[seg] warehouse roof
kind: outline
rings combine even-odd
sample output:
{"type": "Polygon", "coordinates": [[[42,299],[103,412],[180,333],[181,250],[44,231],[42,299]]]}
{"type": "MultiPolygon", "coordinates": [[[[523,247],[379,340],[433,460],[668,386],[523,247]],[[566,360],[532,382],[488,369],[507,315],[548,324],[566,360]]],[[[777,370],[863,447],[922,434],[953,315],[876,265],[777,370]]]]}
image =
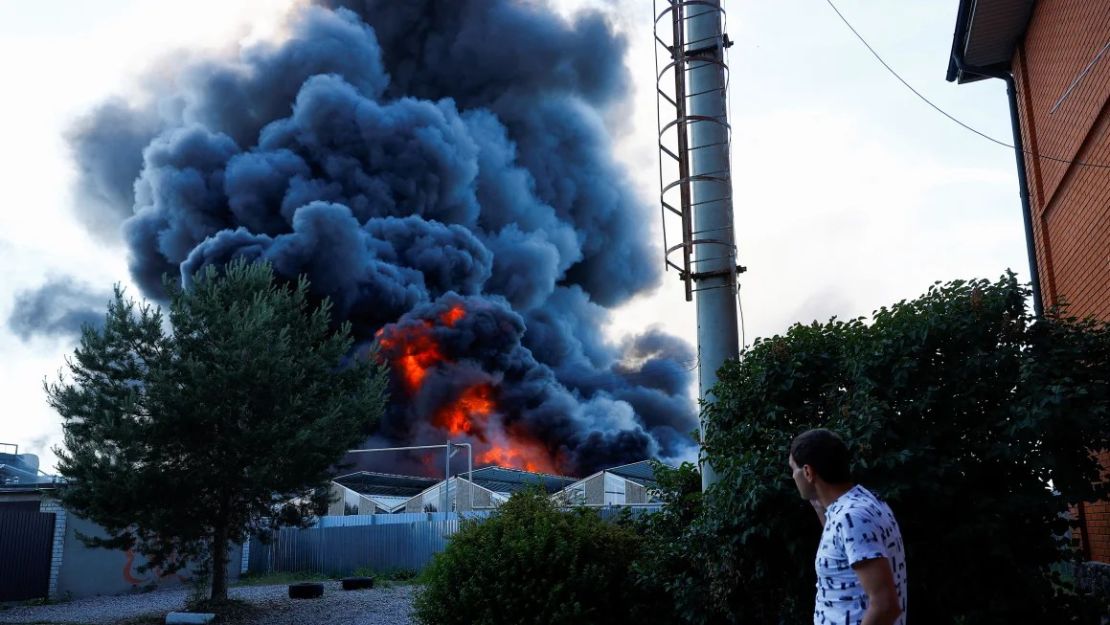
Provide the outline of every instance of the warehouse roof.
{"type": "Polygon", "coordinates": [[[646,486],[656,486],[656,481],[651,460],[645,460],[637,462],[606,469],[607,472],[629,479],[646,486]]]}
{"type": "Polygon", "coordinates": [[[437,479],[424,477],[362,471],[337,477],[333,481],[360,494],[371,496],[385,496],[410,497],[418,494],[437,483],[437,479]]]}
{"type": "MultiPolygon", "coordinates": [[[[525,471],[517,469],[493,466],[473,470],[473,483],[493,492],[500,493],[514,493],[538,486],[549,494],[556,492],[574,482],[574,478],[525,471]]],[[[457,476],[466,480],[466,473],[461,473],[457,476]]]]}

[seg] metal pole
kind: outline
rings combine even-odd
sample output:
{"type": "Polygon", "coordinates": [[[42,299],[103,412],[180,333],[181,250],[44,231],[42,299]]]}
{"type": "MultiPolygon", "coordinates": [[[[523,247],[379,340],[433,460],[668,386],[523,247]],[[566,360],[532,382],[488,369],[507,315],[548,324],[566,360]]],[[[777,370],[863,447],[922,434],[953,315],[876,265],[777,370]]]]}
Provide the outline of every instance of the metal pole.
{"type": "Polygon", "coordinates": [[[1036,251],[1035,246],[1033,225],[1025,157],[1016,92],[1015,81],[1011,74],[1003,76],[1007,86],[1008,103],[1010,111],[1012,134],[1014,138],[1016,166],[1019,184],[1019,197],[1021,204],[1028,262],[1030,267],[1031,285],[1033,296],[1034,315],[1039,320],[1043,318],[1043,304],[1036,251]]]}
{"type": "Polygon", "coordinates": [[[424,445],[422,446],[413,446],[401,447],[383,448],[361,449],[350,449],[345,452],[347,453],[366,453],[392,451],[403,451],[429,449],[437,449],[444,448],[446,445],[424,445]]]}
{"type": "MultiPolygon", "coordinates": [[[[711,401],[711,390],[717,381],[717,371],[727,360],[739,358],[739,342],[737,318],[736,263],[729,153],[730,133],[727,119],[726,80],[724,60],[725,38],[722,29],[721,0],[690,4],[685,17],[688,115],[695,120],[688,124],[693,228],[692,237],[695,255],[692,270],[697,315],[699,398],[711,401]]],[[[718,476],[709,462],[702,462],[703,491],[718,481],[718,476]]],[[[706,425],[704,415],[699,426],[704,441],[706,425]]]]}
{"type": "MultiPolygon", "coordinates": [[[[472,480],[473,466],[473,462],[472,445],[469,443],[454,443],[453,445],[457,447],[466,447],[468,455],[468,466],[467,477],[469,496],[469,509],[472,513],[474,509],[473,498],[473,484],[472,480]]],[[[456,506],[455,504],[456,512],[458,509],[458,480],[456,483],[456,506]]]]}
{"type": "MultiPolygon", "coordinates": [[[[449,512],[449,492],[450,470],[451,448],[451,443],[448,438],[445,451],[445,477],[443,499],[443,512],[445,513],[449,512]]],[[[446,515],[443,520],[446,520],[446,515]]]]}
{"type": "MultiPolygon", "coordinates": [[[[445,448],[446,458],[444,492],[444,503],[445,513],[449,503],[448,496],[448,488],[450,476],[450,456],[452,443],[448,440],[446,445],[431,445],[365,449],[348,449],[346,453],[362,453],[385,452],[420,450],[445,448]]],[[[471,455],[467,465],[472,469],[472,449],[470,449],[471,455]]],[[[468,443],[454,445],[466,445],[469,450],[472,446],[468,443]]]]}

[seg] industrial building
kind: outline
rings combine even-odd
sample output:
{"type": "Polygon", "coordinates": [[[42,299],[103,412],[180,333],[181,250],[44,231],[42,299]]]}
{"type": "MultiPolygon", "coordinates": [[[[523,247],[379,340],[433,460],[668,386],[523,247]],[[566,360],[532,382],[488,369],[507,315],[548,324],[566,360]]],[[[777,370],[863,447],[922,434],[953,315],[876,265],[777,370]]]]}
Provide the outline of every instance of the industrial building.
{"type": "Polygon", "coordinates": [[[390,474],[365,471],[359,471],[334,478],[331,487],[333,501],[329,506],[327,514],[331,516],[350,514],[390,514],[404,510],[406,502],[416,495],[435,485],[438,481],[433,478],[390,474]]]}
{"type": "Polygon", "coordinates": [[[494,508],[503,503],[514,493],[537,487],[552,496],[574,482],[574,478],[564,477],[494,466],[474,470],[469,478],[462,474],[440,482],[408,500],[403,508],[405,512],[467,511],[494,508]]]}
{"type": "Polygon", "coordinates": [[[0,447],[10,451],[0,451],[0,485],[7,486],[35,485],[45,483],[52,483],[55,479],[41,472],[39,468],[39,458],[33,454],[18,454],[18,446],[9,444],[0,443],[0,447]]]}
{"type": "Polygon", "coordinates": [[[652,503],[655,499],[650,491],[657,486],[651,461],[645,460],[603,470],[575,482],[556,494],[555,500],[565,505],[578,506],[632,505],[652,503]]]}
{"type": "Polygon", "coordinates": [[[490,466],[474,470],[472,476],[462,473],[447,480],[362,471],[334,478],[332,485],[333,501],[327,512],[327,516],[443,512],[463,512],[475,510],[491,510],[503,503],[513,494],[531,488],[537,488],[548,494],[555,503],[564,506],[619,506],[657,503],[651,492],[657,485],[651,460],[644,460],[606,469],[580,479],[496,466],[490,466]]]}

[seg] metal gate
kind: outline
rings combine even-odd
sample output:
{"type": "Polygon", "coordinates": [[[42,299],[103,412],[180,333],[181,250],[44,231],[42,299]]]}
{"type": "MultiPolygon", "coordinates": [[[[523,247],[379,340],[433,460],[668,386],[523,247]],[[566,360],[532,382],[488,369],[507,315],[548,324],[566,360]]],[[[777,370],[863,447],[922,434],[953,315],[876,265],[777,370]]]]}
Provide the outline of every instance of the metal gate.
{"type": "Polygon", "coordinates": [[[0,510],[0,602],[33,599],[47,596],[48,592],[55,519],[55,514],[35,511],[20,511],[0,510]]]}

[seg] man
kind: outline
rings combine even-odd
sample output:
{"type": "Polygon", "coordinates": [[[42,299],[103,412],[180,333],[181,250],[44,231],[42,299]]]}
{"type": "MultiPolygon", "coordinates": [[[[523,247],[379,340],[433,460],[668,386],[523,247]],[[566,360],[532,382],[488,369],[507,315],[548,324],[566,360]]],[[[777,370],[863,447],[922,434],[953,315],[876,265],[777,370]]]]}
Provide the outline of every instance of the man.
{"type": "Polygon", "coordinates": [[[841,437],[826,429],[813,429],[798,435],[790,445],[789,464],[800,495],[812,504],[824,529],[816,557],[817,591],[814,618],[814,625],[905,625],[907,602],[905,556],[899,527],[889,507],[869,491],[853,482],[850,474],[848,449],[841,437]]]}

